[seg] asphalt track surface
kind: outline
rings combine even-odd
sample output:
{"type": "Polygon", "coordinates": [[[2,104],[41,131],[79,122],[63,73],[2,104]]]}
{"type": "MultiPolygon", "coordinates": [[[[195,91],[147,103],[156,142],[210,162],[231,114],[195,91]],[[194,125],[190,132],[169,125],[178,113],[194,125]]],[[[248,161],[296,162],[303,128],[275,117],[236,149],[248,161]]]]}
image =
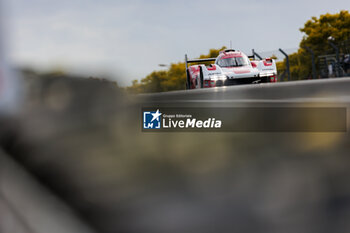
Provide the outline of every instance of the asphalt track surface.
{"type": "Polygon", "coordinates": [[[335,102],[348,103],[350,100],[350,77],[344,77],[342,78],[338,78],[311,80],[295,81],[275,83],[269,83],[245,85],[219,87],[215,88],[200,89],[166,92],[162,93],[144,94],[138,96],[142,102],[147,103],[232,103],[294,103],[317,102],[335,102]]]}

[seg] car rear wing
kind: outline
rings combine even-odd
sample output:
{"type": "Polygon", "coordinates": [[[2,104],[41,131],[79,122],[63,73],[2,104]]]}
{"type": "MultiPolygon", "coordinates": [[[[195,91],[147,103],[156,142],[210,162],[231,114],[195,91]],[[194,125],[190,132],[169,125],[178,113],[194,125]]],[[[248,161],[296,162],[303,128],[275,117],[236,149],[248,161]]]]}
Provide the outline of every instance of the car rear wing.
{"type": "Polygon", "coordinates": [[[263,59],[258,53],[257,54],[253,48],[252,51],[252,55],[247,57],[250,59],[251,59],[255,60],[257,56],[260,60],[264,60],[263,59]]]}
{"type": "Polygon", "coordinates": [[[215,61],[216,59],[217,58],[212,58],[196,59],[188,60],[187,54],[186,53],[185,57],[186,71],[188,67],[189,62],[190,63],[196,63],[200,62],[215,61]]]}

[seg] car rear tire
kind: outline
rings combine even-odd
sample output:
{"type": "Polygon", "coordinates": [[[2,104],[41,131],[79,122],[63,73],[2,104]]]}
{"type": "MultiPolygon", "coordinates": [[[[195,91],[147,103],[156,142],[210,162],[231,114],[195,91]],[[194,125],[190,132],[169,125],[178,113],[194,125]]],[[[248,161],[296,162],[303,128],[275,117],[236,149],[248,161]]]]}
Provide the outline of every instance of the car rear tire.
{"type": "Polygon", "coordinates": [[[187,91],[189,89],[191,89],[191,83],[189,73],[187,69],[186,74],[187,72],[186,81],[186,87],[187,91]]]}
{"type": "Polygon", "coordinates": [[[200,66],[200,88],[203,88],[204,86],[204,82],[202,69],[200,66]]]}

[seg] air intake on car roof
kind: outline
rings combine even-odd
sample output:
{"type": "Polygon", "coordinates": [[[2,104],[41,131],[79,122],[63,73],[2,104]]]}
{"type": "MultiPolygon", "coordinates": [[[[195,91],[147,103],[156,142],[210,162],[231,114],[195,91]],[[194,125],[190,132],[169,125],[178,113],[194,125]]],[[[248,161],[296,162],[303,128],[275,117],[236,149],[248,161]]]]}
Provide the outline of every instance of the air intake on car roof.
{"type": "Polygon", "coordinates": [[[220,51],[220,55],[222,53],[231,52],[235,52],[238,50],[232,49],[227,49],[220,51]]]}

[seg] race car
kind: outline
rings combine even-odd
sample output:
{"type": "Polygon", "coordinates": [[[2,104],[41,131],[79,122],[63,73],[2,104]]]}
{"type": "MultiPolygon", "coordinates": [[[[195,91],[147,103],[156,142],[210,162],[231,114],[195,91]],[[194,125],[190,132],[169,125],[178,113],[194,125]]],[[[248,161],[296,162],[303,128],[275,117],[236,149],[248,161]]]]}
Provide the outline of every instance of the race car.
{"type": "Polygon", "coordinates": [[[186,84],[186,89],[206,88],[242,84],[258,83],[277,82],[277,71],[275,59],[267,58],[256,61],[254,55],[249,57],[240,51],[232,49],[226,49],[219,52],[219,56],[215,58],[200,59],[188,60],[185,54],[186,72],[187,77],[186,84]],[[215,64],[205,65],[203,64],[188,66],[189,63],[197,63],[210,62],[215,60],[215,64]]]}

